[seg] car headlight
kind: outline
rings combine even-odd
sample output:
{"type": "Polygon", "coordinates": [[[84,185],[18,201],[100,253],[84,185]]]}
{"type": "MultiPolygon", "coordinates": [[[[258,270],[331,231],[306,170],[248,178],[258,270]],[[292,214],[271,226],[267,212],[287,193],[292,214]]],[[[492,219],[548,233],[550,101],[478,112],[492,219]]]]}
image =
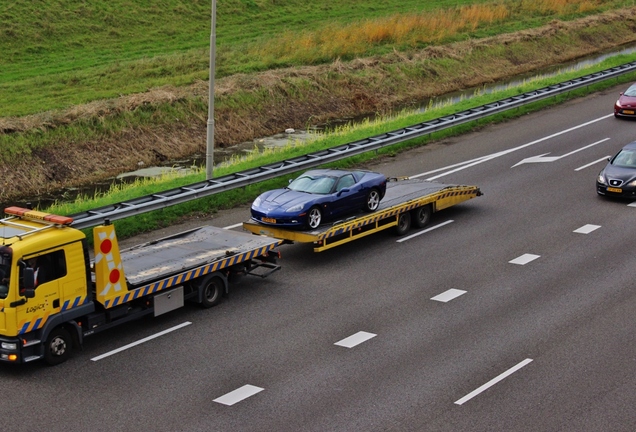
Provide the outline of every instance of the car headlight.
{"type": "Polygon", "coordinates": [[[286,212],[298,212],[302,210],[304,206],[302,205],[304,204],[298,204],[286,209],[286,212]]]}
{"type": "Polygon", "coordinates": [[[254,200],[254,201],[252,205],[253,207],[257,207],[261,205],[262,200],[260,196],[258,197],[254,200]]]}
{"type": "Polygon", "coordinates": [[[599,182],[597,183],[604,184],[605,186],[606,182],[603,171],[598,176],[597,181],[599,182]]]}
{"type": "Polygon", "coordinates": [[[617,107],[621,107],[620,100],[617,100],[615,104],[617,107]]]}
{"type": "Polygon", "coordinates": [[[636,187],[636,180],[634,180],[630,182],[628,184],[629,187],[636,187]]]}

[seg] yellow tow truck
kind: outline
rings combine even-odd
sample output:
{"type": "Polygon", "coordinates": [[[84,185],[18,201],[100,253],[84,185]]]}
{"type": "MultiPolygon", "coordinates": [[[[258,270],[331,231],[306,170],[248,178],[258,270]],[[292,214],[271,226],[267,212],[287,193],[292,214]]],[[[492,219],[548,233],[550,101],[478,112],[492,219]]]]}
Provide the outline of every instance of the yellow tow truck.
{"type": "Polygon", "coordinates": [[[43,359],[51,365],[66,361],[74,348],[81,346],[84,338],[123,323],[146,316],[158,316],[183,306],[186,299],[207,307],[215,306],[227,292],[230,278],[246,274],[265,277],[281,267],[276,263],[279,255],[274,249],[282,242],[274,239],[209,226],[205,226],[153,241],[120,251],[114,226],[107,221],[93,228],[94,252],[92,258],[84,231],[73,227],[73,218],[17,207],[5,208],[6,218],[0,220],[0,362],[22,363],[43,359]]]}
{"type": "Polygon", "coordinates": [[[251,233],[283,240],[289,243],[314,243],[314,252],[320,252],[380,231],[393,228],[397,235],[405,235],[412,226],[423,227],[428,224],[433,213],[482,195],[479,187],[475,186],[455,185],[417,179],[401,178],[392,178],[387,184],[387,190],[377,210],[371,213],[358,213],[344,220],[321,226],[313,230],[297,230],[263,224],[252,219],[243,223],[243,228],[251,233]]]}

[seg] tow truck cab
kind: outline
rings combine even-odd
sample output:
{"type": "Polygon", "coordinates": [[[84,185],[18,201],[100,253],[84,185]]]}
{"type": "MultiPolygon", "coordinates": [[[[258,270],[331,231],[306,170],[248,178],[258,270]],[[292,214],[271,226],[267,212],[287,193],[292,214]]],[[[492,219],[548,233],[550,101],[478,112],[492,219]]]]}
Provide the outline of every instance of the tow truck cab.
{"type": "Polygon", "coordinates": [[[86,237],[82,232],[68,226],[72,219],[61,216],[55,216],[36,211],[9,207],[5,213],[16,216],[3,219],[0,228],[0,333],[0,360],[20,363],[41,358],[43,335],[48,335],[51,329],[65,322],[64,311],[80,304],[88,302],[88,308],[93,306],[89,301],[90,265],[86,237]]]}

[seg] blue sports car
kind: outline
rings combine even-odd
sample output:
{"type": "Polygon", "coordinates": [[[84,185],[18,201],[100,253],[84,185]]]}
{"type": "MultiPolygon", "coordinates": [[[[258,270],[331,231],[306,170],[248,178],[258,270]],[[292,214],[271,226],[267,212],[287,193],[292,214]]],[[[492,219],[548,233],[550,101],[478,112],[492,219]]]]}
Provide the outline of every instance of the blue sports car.
{"type": "Polygon", "coordinates": [[[385,193],[387,180],[385,175],[371,171],[361,170],[354,171],[330,169],[309,170],[291,182],[288,187],[265,192],[255,199],[251,208],[251,218],[263,224],[303,229],[315,229],[322,223],[362,210],[369,212],[376,210],[385,193]]]}

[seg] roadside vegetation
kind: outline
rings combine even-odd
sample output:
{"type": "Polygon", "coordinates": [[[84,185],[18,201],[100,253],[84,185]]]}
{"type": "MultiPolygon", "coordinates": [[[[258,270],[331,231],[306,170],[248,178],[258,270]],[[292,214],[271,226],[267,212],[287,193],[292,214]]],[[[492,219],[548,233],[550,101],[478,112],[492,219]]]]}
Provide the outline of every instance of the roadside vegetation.
{"type": "MultiPolygon", "coordinates": [[[[456,90],[475,87],[636,41],[636,7],[633,0],[441,0],[426,3],[419,0],[350,0],[346,2],[290,0],[219,0],[217,4],[217,43],[215,101],[215,143],[220,148],[279,132],[290,126],[299,130],[338,119],[377,114],[381,120],[355,127],[346,127],[303,146],[293,146],[214,170],[218,176],[388,131],[542,86],[544,82],[530,83],[502,94],[478,96],[452,107],[437,107],[417,116],[408,110],[426,100],[456,90]]],[[[143,166],[205,152],[210,19],[210,0],[110,1],[89,0],[65,4],[52,0],[35,3],[19,0],[0,12],[0,145],[0,203],[45,193],[61,188],[94,182],[143,166]]],[[[119,222],[121,236],[161,226],[193,212],[203,214],[249,201],[259,192],[286,180],[278,179],[119,222]]],[[[79,199],[76,203],[55,205],[53,211],[68,214],[204,180],[204,169],[188,177],[167,177],[116,188],[107,193],[79,199]]],[[[421,138],[380,153],[384,156],[427,141],[421,138]]],[[[480,125],[469,125],[426,138],[437,139],[480,125]]],[[[337,164],[368,163],[365,156],[337,164]]],[[[610,60],[618,64],[633,60],[626,57],[610,60]]],[[[530,110],[553,102],[538,103],[530,110]]],[[[609,67],[607,62],[595,69],[609,67]]]]}

